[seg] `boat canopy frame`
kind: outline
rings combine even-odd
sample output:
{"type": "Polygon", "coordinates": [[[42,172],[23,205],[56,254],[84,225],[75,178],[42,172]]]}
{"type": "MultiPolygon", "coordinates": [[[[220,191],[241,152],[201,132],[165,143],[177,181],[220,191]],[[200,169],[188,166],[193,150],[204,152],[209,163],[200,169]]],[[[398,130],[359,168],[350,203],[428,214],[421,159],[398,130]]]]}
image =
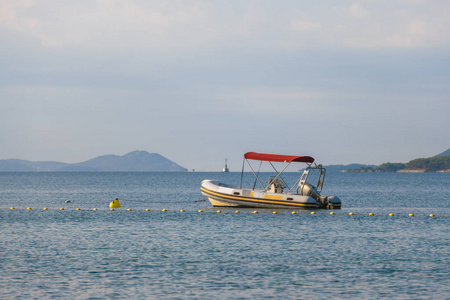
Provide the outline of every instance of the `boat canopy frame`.
{"type": "Polygon", "coordinates": [[[307,156],[298,156],[282,155],[261,153],[251,152],[247,152],[244,157],[241,175],[241,181],[240,188],[242,188],[243,180],[243,175],[246,161],[255,177],[255,183],[252,189],[255,189],[256,181],[260,184],[262,188],[265,192],[268,190],[272,183],[279,179],[289,190],[287,192],[291,192],[297,184],[297,195],[300,186],[306,182],[309,176],[310,170],[316,169],[320,170],[318,182],[316,187],[319,192],[322,190],[326,171],[322,166],[314,163],[314,158],[307,156]],[[308,166],[304,171],[302,175],[294,184],[291,189],[281,175],[287,168],[292,162],[302,162],[307,164],[308,166]],[[258,175],[261,167],[262,161],[268,161],[269,163],[277,174],[273,179],[271,176],[267,186],[264,186],[260,180],[258,175]],[[258,174],[255,171],[248,160],[257,160],[261,162],[259,167],[258,174]],[[284,167],[280,172],[275,167],[272,162],[283,162],[287,164],[284,167]]]}
{"type": "Polygon", "coordinates": [[[315,187],[318,192],[321,193],[323,188],[324,181],[325,179],[326,170],[320,163],[319,165],[315,164],[315,166],[309,166],[304,170],[302,175],[297,181],[294,185],[293,187],[297,185],[297,194],[299,194],[299,188],[303,186],[306,183],[309,176],[311,170],[319,170],[319,174],[317,183],[315,187]]]}

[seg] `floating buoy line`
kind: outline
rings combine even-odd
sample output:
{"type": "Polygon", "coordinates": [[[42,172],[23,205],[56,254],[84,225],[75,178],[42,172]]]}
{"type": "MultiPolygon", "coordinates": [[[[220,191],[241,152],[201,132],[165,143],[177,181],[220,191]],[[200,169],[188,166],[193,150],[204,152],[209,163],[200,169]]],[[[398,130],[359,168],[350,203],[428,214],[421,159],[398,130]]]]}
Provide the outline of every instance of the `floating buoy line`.
{"type": "MultiPolygon", "coordinates": [[[[159,204],[163,204],[167,203],[167,204],[186,203],[199,203],[204,202],[208,199],[205,198],[204,199],[192,201],[182,200],[184,201],[156,201],[146,200],[128,199],[120,199],[120,201],[132,202],[136,202],[143,203],[152,204],[156,203],[159,204]]],[[[117,197],[113,202],[119,199],[117,197]]]]}
{"type": "MultiPolygon", "coordinates": [[[[383,214],[365,213],[359,213],[349,212],[348,214],[340,210],[338,212],[332,211],[328,213],[325,209],[317,213],[314,211],[307,210],[295,211],[291,211],[288,209],[281,209],[280,214],[304,215],[307,214],[314,215],[318,214],[323,215],[329,214],[331,216],[337,215],[362,216],[385,216],[394,217],[392,216],[401,217],[437,217],[433,213],[426,215],[415,215],[414,213],[404,214],[398,214],[390,213],[387,215],[383,214]]],[[[118,198],[115,198],[109,205],[109,211],[130,211],[163,212],[170,212],[170,211],[165,208],[160,210],[145,208],[136,209],[128,208],[120,210],[122,206],[118,198]]],[[[224,211],[214,208],[207,208],[203,210],[199,209],[191,211],[186,211],[185,209],[173,210],[171,212],[179,212],[183,213],[190,212],[204,213],[204,212],[227,213],[233,213],[237,214],[242,211],[237,210],[233,211],[229,208],[224,211]]],[[[160,202],[129,199],[122,199],[123,201],[132,202],[138,202],[151,204],[158,203],[168,204],[183,203],[201,203],[207,200],[205,197],[204,199],[193,201],[158,201],[160,202]]],[[[63,207],[50,209],[46,207],[42,208],[43,211],[51,210],[68,211],[66,210],[89,211],[108,210],[106,209],[100,209],[96,208],[88,209],[82,209],[78,207],[74,209],[68,209],[63,207]]],[[[270,213],[274,215],[280,213],[275,210],[264,209],[260,212],[267,214],[270,213]]],[[[248,210],[244,210],[245,213],[259,214],[259,211],[248,208],[248,210]]],[[[19,210],[22,208],[16,208],[12,206],[8,210],[19,210]]],[[[28,207],[24,210],[37,210],[30,207],[28,207]]],[[[71,203],[71,200],[66,200],[65,203],[71,203]]],[[[0,208],[0,210],[4,210],[6,208],[0,208]]],[[[438,216],[441,217],[450,217],[448,216],[438,216]]]]}
{"type": "MultiPolygon", "coordinates": [[[[213,208],[200,209],[191,211],[183,209],[172,210],[162,209],[155,209],[144,208],[134,209],[130,208],[118,209],[122,206],[112,206],[114,207],[100,209],[96,208],[88,209],[79,207],[70,209],[62,207],[58,208],[50,208],[46,207],[42,208],[34,208],[30,207],[22,208],[17,208],[12,206],[9,208],[0,208],[0,210],[25,210],[32,211],[40,210],[47,211],[47,210],[60,211],[125,211],[129,212],[134,211],[159,212],[202,213],[228,213],[238,214],[242,212],[249,214],[275,214],[310,215],[315,215],[346,216],[344,215],[353,216],[375,216],[382,217],[380,216],[399,217],[436,217],[436,215],[432,213],[427,215],[418,215],[413,213],[405,214],[396,214],[392,213],[386,214],[362,213],[356,213],[352,212],[346,213],[342,211],[336,212],[332,211],[330,212],[322,211],[318,212],[312,211],[292,211],[285,209],[280,211],[264,209],[262,211],[254,210],[253,211],[249,208],[243,211],[227,209],[223,211],[219,209],[213,208]]],[[[174,203],[172,202],[162,202],[165,203],[174,203]]],[[[441,217],[450,217],[448,216],[438,216],[441,217]]]]}

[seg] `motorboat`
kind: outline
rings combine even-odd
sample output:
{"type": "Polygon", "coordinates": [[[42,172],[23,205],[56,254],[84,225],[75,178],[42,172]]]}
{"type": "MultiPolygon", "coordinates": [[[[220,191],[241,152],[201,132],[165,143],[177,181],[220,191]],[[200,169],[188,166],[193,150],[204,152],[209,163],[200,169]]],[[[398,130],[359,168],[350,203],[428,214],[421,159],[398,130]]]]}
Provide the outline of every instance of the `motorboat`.
{"type": "Polygon", "coordinates": [[[335,209],[341,208],[341,200],[336,196],[327,196],[321,194],[325,178],[326,170],[322,165],[318,165],[314,163],[314,158],[307,156],[297,156],[249,152],[244,154],[243,166],[242,170],[240,186],[231,185],[214,180],[203,180],[201,183],[201,192],[211,203],[215,207],[247,207],[270,208],[312,208],[335,209]],[[295,183],[290,187],[283,178],[282,175],[289,165],[295,162],[306,163],[306,168],[302,169],[301,175],[295,183]],[[270,176],[266,185],[261,182],[260,170],[262,162],[268,162],[272,167],[277,175],[270,176]],[[255,183],[252,188],[247,188],[243,187],[243,177],[245,168],[246,162],[255,177],[255,183]],[[260,161],[260,167],[258,171],[256,172],[249,161],[260,161]],[[284,163],[283,168],[279,173],[273,163],[284,163]],[[260,188],[255,188],[258,181],[260,188]]]}

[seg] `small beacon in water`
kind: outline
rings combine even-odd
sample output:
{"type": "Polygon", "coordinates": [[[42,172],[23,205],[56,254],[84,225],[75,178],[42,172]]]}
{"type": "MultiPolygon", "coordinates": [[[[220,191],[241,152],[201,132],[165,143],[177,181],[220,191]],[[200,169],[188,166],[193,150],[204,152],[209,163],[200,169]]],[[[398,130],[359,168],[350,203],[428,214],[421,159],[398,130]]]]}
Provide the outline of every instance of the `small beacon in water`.
{"type": "Polygon", "coordinates": [[[109,205],[110,208],[120,208],[121,206],[121,205],[118,198],[116,198],[116,199],[112,201],[109,205]]]}

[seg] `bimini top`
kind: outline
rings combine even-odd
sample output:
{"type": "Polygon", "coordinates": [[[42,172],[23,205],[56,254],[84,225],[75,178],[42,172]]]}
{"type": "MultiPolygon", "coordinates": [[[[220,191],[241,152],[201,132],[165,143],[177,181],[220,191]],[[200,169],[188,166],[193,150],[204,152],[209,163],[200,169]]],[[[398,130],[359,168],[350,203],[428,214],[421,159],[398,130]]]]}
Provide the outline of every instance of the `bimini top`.
{"type": "Polygon", "coordinates": [[[272,154],[260,153],[252,152],[248,152],[244,154],[244,158],[248,159],[264,161],[280,162],[284,162],[288,163],[292,162],[296,162],[313,163],[315,159],[309,156],[296,156],[284,155],[272,154]]]}

